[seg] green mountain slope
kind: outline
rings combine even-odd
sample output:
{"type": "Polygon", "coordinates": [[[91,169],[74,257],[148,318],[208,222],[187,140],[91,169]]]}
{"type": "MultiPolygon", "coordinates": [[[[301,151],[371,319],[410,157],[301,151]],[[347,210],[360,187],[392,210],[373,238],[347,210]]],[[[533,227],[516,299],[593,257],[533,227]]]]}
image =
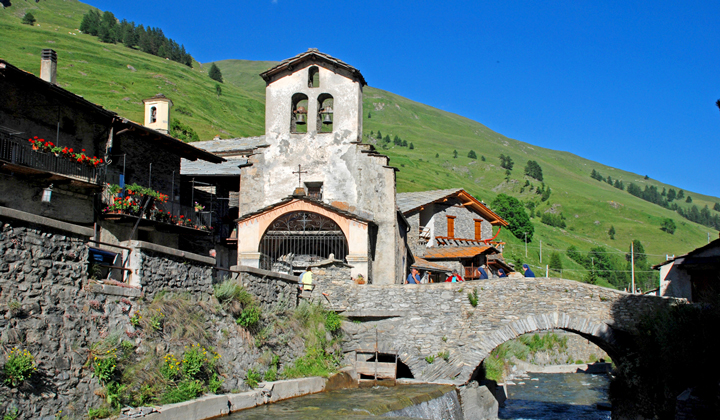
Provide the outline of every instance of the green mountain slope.
{"type": "MultiPolygon", "coordinates": [[[[538,147],[503,136],[474,121],[368,86],[364,92],[364,129],[367,142],[376,142],[369,133],[396,136],[414,145],[414,149],[390,145],[386,150],[379,142],[377,148],[391,157],[391,164],[399,168],[397,182],[399,192],[461,187],[489,204],[498,193],[506,193],[522,200],[538,202],[538,213],[553,212],[564,215],[568,227],[561,229],[541,224],[539,215],[532,219],[536,237],[529,245],[526,258],[524,240],[515,238],[508,230],[502,230],[498,238],[508,243],[504,254],[512,261],[516,258],[539,267],[546,264],[553,249],[561,253],[565,278],[582,278],[588,273],[564,254],[568,246],[576,245],[582,252],[601,245],[623,257],[633,239],[641,240],[652,264],[664,261],[664,254],[681,254],[706,243],[708,235],[717,239],[718,232],[688,221],[676,213],[589,178],[592,169],[628,184],[632,182],[643,187],[647,184],[665,188],[679,188],[629,172],[609,167],[571,154],[538,147]],[[528,180],[536,189],[541,183],[522,175],[527,160],[536,160],[542,168],[545,184],[553,190],[548,202],[540,202],[540,196],[523,187],[528,180]],[[500,154],[509,155],[516,163],[508,181],[498,159],[500,154]],[[678,227],[674,235],[660,231],[661,221],[666,218],[672,218],[678,227]],[[613,225],[617,233],[613,241],[606,232],[613,225]],[[477,153],[477,160],[466,157],[471,149],[477,153]],[[540,240],[543,257],[540,263],[540,240]]],[[[41,48],[54,48],[58,53],[58,83],[67,89],[135,121],[143,121],[142,100],[161,91],[174,101],[174,116],[193,127],[204,140],[219,134],[224,138],[260,135],[264,132],[264,82],[257,74],[277,63],[233,60],[215,62],[223,73],[222,96],[216,97],[215,82],[205,74],[210,65],[195,63],[193,68],[127,48],[121,44],[105,44],[77,30],[82,16],[91,7],[75,0],[14,3],[11,7],[0,10],[0,57],[38,75],[41,48]],[[19,22],[28,9],[37,17],[37,26],[31,27],[19,22]]],[[[713,207],[720,199],[692,193],[686,190],[696,205],[713,207]]]]}

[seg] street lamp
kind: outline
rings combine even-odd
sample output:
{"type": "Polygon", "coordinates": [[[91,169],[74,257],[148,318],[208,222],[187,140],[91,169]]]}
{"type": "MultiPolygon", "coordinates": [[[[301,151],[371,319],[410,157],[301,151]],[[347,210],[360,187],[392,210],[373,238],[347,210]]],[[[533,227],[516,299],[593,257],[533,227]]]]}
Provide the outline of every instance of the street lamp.
{"type": "Polygon", "coordinates": [[[42,198],[42,202],[47,203],[51,202],[51,198],[52,194],[53,184],[50,185],[50,186],[44,189],[43,190],[42,198]]]}

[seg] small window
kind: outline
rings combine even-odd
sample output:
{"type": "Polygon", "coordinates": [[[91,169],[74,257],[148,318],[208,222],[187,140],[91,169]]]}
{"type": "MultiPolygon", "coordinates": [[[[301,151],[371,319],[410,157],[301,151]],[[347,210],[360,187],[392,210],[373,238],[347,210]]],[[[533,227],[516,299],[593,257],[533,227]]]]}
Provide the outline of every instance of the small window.
{"type": "Polygon", "coordinates": [[[456,217],[457,216],[447,216],[447,237],[450,238],[454,238],[454,221],[456,217]]]}
{"type": "Polygon", "coordinates": [[[155,123],[157,120],[157,109],[154,105],[151,109],[150,123],[155,123]]]}
{"type": "Polygon", "coordinates": [[[482,240],[482,219],[474,219],[475,226],[475,240],[478,241],[482,240]]]}
{"type": "Polygon", "coordinates": [[[321,133],[330,133],[333,131],[334,119],[334,101],[332,95],[325,93],[318,96],[318,103],[317,130],[321,133]]]}
{"type": "Polygon", "coordinates": [[[313,88],[317,88],[320,86],[319,77],[319,71],[318,67],[314,66],[313,66],[309,68],[308,75],[308,87],[313,88]]]}
{"type": "Polygon", "coordinates": [[[297,93],[292,96],[291,119],[290,133],[307,133],[308,102],[308,98],[305,94],[297,93]]]}
{"type": "Polygon", "coordinates": [[[322,200],[323,186],[323,182],[306,182],[305,184],[307,191],[307,197],[318,200],[322,200]]]}

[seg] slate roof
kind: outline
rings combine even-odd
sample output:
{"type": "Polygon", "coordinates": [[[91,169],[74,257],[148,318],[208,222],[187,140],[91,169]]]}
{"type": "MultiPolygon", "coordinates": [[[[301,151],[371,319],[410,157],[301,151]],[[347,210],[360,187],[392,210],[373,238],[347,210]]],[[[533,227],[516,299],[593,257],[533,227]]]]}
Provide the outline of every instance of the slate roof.
{"type": "Polygon", "coordinates": [[[248,159],[238,156],[252,154],[254,149],[266,146],[265,136],[255,137],[211,140],[207,141],[193,142],[192,145],[200,149],[214,154],[215,155],[225,157],[226,161],[219,164],[210,164],[205,162],[193,161],[182,159],[181,164],[181,175],[240,176],[240,167],[248,165],[248,159]]]}
{"type": "Polygon", "coordinates": [[[308,60],[315,60],[327,63],[333,66],[344,69],[354,75],[360,82],[363,86],[367,84],[359,70],[340,60],[322,52],[315,48],[310,48],[307,51],[282,61],[277,65],[260,74],[261,77],[267,82],[271,81],[272,76],[287,69],[291,70],[295,64],[308,60]]]}
{"type": "Polygon", "coordinates": [[[448,273],[453,270],[439,264],[429,261],[419,257],[415,257],[415,262],[412,267],[425,270],[436,272],[444,272],[448,273]]]}
{"type": "Polygon", "coordinates": [[[401,211],[404,213],[444,198],[463,190],[458,188],[456,189],[451,189],[401,193],[397,193],[397,204],[401,211]]]}
{"type": "Polygon", "coordinates": [[[396,194],[397,204],[401,211],[405,214],[418,209],[422,206],[442,200],[452,196],[455,196],[462,200],[467,200],[466,205],[494,225],[508,226],[508,222],[488,208],[485,204],[481,202],[461,188],[454,189],[436,190],[405,193],[396,194]]]}
{"type": "Polygon", "coordinates": [[[423,258],[426,259],[447,259],[468,258],[472,258],[478,255],[488,252],[489,249],[498,252],[494,247],[488,246],[476,246],[470,247],[464,246],[466,247],[432,247],[427,249],[423,258]]]}

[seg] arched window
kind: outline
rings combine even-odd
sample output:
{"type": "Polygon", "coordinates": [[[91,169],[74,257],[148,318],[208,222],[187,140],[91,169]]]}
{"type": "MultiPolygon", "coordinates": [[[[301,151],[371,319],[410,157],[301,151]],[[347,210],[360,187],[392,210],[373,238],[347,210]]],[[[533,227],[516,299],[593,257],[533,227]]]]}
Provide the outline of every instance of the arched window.
{"type": "Polygon", "coordinates": [[[319,70],[317,66],[313,66],[309,68],[308,75],[308,87],[312,88],[316,88],[320,86],[319,75],[319,70]]]}
{"type": "Polygon", "coordinates": [[[285,214],[272,222],[265,232],[260,242],[259,251],[261,255],[261,268],[279,272],[293,273],[301,271],[311,263],[327,259],[332,254],[335,259],[344,260],[348,253],[348,245],[346,237],[338,225],[331,218],[315,213],[303,211],[298,211],[285,214]]]}
{"type": "Polygon", "coordinates": [[[151,109],[150,123],[155,123],[157,120],[157,109],[154,105],[151,109]]]}
{"type": "Polygon", "coordinates": [[[317,127],[317,131],[321,133],[330,133],[333,131],[334,113],[334,101],[332,95],[324,93],[318,96],[318,106],[317,127]]]}
{"type": "Polygon", "coordinates": [[[307,127],[308,97],[304,94],[300,93],[296,93],[292,96],[291,119],[290,133],[307,133],[307,127]]]}

